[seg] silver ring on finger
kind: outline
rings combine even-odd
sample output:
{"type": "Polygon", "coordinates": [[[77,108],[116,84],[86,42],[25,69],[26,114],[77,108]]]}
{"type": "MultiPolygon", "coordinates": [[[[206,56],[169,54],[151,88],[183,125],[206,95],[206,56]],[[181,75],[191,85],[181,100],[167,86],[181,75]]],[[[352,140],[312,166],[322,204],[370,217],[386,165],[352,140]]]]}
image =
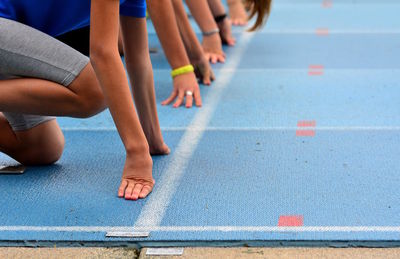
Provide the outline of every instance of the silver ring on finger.
{"type": "Polygon", "coordinates": [[[193,92],[191,91],[187,91],[185,92],[186,96],[193,96],[193,92]]]}

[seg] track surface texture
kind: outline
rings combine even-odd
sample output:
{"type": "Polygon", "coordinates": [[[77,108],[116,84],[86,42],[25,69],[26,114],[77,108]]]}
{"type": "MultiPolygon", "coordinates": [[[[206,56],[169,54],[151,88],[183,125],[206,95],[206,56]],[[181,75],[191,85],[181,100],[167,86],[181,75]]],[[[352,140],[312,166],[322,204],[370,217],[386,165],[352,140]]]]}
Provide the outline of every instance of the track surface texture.
{"type": "MultiPolygon", "coordinates": [[[[185,109],[159,106],[158,111],[165,139],[173,152],[167,157],[154,157],[155,189],[148,199],[136,202],[119,199],[116,194],[124,160],[124,151],[108,111],[87,120],[58,118],[67,142],[64,156],[55,166],[29,168],[24,175],[0,176],[0,244],[7,246],[51,246],[55,244],[69,246],[243,246],[358,246],[387,247],[400,245],[400,80],[400,2],[396,0],[369,1],[319,0],[276,0],[268,24],[259,32],[251,35],[242,28],[233,29],[238,41],[237,46],[226,48],[227,64],[213,66],[218,78],[211,87],[201,86],[204,104],[202,108],[185,109]],[[106,237],[106,232],[149,232],[149,236],[138,238],[106,237]]],[[[151,24],[149,24],[150,43],[161,50],[152,56],[158,103],[167,98],[172,87],[168,65],[151,24]]],[[[14,163],[2,154],[0,164],[14,163]]]]}

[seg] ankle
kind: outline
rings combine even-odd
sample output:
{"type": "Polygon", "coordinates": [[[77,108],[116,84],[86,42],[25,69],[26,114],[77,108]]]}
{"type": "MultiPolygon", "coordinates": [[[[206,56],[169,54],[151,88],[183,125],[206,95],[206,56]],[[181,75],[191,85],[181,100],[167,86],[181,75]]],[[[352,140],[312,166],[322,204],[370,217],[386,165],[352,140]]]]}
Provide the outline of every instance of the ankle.
{"type": "Polygon", "coordinates": [[[144,155],[149,153],[149,145],[146,143],[142,145],[138,145],[127,147],[126,149],[126,153],[127,157],[137,157],[144,156],[144,155]]]}

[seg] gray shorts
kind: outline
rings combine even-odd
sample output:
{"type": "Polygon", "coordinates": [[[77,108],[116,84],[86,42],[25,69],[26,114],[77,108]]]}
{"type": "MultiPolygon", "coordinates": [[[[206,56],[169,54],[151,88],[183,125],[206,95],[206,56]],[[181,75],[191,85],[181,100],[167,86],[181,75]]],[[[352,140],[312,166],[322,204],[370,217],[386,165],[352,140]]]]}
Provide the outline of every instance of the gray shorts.
{"type": "MultiPolygon", "coordinates": [[[[16,78],[37,78],[52,81],[64,86],[69,86],[89,62],[88,58],[72,48],[48,35],[23,24],[8,19],[0,18],[0,80],[4,80],[16,78]]],[[[28,130],[44,122],[55,119],[54,117],[12,113],[2,111],[14,131],[28,130]]]]}

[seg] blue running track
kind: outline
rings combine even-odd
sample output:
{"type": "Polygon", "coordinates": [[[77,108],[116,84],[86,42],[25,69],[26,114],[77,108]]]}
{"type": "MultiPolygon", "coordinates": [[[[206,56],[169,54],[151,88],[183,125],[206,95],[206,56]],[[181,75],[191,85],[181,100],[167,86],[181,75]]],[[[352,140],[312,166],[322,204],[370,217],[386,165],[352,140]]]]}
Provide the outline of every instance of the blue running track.
{"type": "MultiPolygon", "coordinates": [[[[203,108],[180,109],[158,106],[159,116],[165,139],[172,150],[171,156],[154,157],[154,174],[157,184],[149,198],[138,202],[126,201],[116,197],[124,160],[123,148],[108,111],[88,120],[59,118],[66,138],[66,150],[61,160],[55,166],[30,168],[22,176],[0,176],[0,245],[15,246],[92,245],[131,246],[236,245],[385,246],[400,246],[400,234],[400,2],[396,0],[373,1],[369,0],[276,0],[268,25],[256,34],[247,33],[241,28],[233,28],[239,44],[233,48],[226,48],[227,64],[213,66],[219,79],[210,87],[202,86],[203,108]],[[108,238],[106,232],[149,232],[149,236],[140,238],[108,238]]],[[[161,49],[158,54],[152,54],[158,103],[169,96],[172,85],[166,60],[161,49]]],[[[149,28],[151,46],[161,48],[151,24],[149,28]]],[[[0,164],[14,163],[8,158],[0,155],[0,164]]]]}

